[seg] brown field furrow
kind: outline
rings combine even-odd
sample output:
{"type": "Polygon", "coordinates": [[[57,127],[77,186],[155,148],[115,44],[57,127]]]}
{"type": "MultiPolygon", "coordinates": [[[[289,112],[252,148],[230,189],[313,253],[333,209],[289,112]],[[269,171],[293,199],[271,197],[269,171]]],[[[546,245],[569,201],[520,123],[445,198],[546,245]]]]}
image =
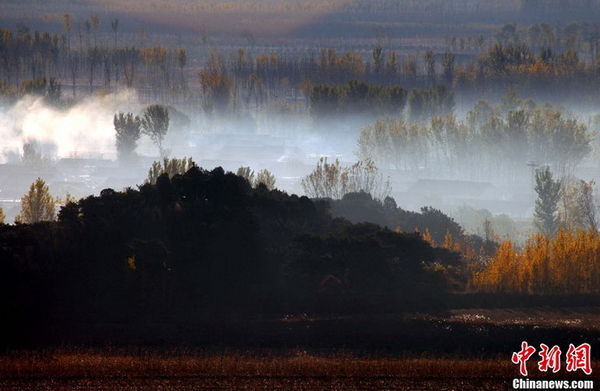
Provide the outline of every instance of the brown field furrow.
{"type": "Polygon", "coordinates": [[[432,380],[395,378],[389,379],[368,378],[364,379],[342,378],[267,377],[254,378],[250,377],[240,378],[235,377],[229,378],[224,377],[220,379],[194,379],[184,378],[156,379],[97,379],[59,380],[0,381],[0,389],[9,391],[48,390],[115,390],[119,391],[144,390],[182,391],[191,390],[300,390],[304,391],[317,390],[447,390],[501,390],[506,389],[506,382],[498,380],[493,381],[481,379],[440,379],[432,380]]]}

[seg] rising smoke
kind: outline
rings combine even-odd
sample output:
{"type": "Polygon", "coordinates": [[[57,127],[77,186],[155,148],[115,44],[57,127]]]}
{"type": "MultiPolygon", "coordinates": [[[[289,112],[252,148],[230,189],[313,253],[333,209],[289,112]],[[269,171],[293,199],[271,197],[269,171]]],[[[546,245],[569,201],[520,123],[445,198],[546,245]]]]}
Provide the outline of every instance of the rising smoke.
{"type": "MultiPolygon", "coordinates": [[[[42,156],[49,159],[71,158],[76,157],[114,159],[116,155],[115,144],[115,133],[112,121],[114,113],[118,111],[126,111],[139,112],[141,107],[135,94],[129,90],[116,93],[86,97],[76,104],[66,109],[59,108],[46,103],[44,97],[26,96],[12,105],[0,108],[0,137],[3,141],[0,151],[0,160],[5,163],[19,159],[23,152],[23,146],[28,143],[35,144],[42,156]]],[[[138,149],[142,151],[150,150],[152,146],[148,140],[142,139],[138,149]]]]}

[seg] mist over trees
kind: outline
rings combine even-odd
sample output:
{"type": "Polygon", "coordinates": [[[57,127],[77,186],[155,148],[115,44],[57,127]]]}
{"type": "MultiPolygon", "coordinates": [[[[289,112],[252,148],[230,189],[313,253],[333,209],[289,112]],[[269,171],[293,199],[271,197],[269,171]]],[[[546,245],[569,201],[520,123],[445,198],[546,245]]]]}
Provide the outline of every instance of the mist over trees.
{"type": "Polygon", "coordinates": [[[358,116],[368,114],[375,115],[395,112],[400,113],[404,110],[407,99],[407,94],[403,87],[399,86],[392,86],[388,87],[379,85],[370,85],[364,82],[355,80],[350,80],[347,85],[314,85],[310,86],[310,93],[309,97],[311,106],[311,114],[316,117],[321,117],[343,115],[354,115],[358,116]]]}
{"type": "Polygon", "coordinates": [[[116,134],[116,143],[117,155],[120,160],[128,160],[134,157],[138,141],[141,135],[142,125],[142,120],[137,116],[132,113],[117,113],[114,117],[114,121],[113,121],[116,134]]]}
{"type": "Polygon", "coordinates": [[[359,158],[375,160],[380,166],[398,170],[411,170],[416,171],[442,168],[441,175],[451,177],[458,176],[477,179],[495,176],[506,181],[513,181],[527,172],[522,169],[531,161],[550,165],[562,175],[572,175],[577,166],[591,153],[592,135],[585,124],[552,107],[540,107],[528,101],[510,110],[492,107],[486,101],[481,101],[468,112],[465,119],[461,120],[453,115],[434,117],[427,123],[388,118],[378,120],[361,131],[357,144],[359,158]]]}
{"type": "MultiPolygon", "coordinates": [[[[15,30],[4,29],[0,35],[0,87],[1,96],[10,99],[47,89],[43,94],[53,101],[68,91],[72,97],[102,90],[135,89],[145,100],[201,106],[206,113],[218,113],[230,109],[267,107],[279,101],[282,95],[291,95],[296,105],[301,92],[312,101],[310,111],[316,115],[326,115],[329,107],[341,112],[351,109],[380,113],[399,110],[413,88],[416,108],[423,92],[433,90],[440,84],[462,97],[471,99],[486,95],[495,96],[495,92],[512,86],[527,91],[527,95],[548,98],[555,88],[567,89],[569,96],[582,96],[593,101],[596,81],[599,28],[595,23],[573,22],[564,26],[538,21],[527,24],[506,23],[483,33],[466,33],[443,36],[443,43],[420,52],[390,43],[382,44],[381,37],[371,40],[368,48],[357,48],[347,41],[317,50],[292,45],[266,50],[247,43],[233,49],[205,48],[202,68],[190,67],[193,59],[186,48],[163,46],[158,39],[151,42],[143,31],[124,40],[122,31],[129,27],[117,19],[104,20],[105,16],[92,11],[89,15],[61,15],[53,32],[34,31],[22,24],[15,30]]],[[[385,9],[391,5],[383,2],[375,6],[350,7],[345,11],[352,13],[361,8],[385,9]]],[[[455,5],[445,11],[451,13],[463,7],[455,5]]],[[[536,5],[524,9],[547,9],[536,5]]],[[[390,11],[399,12],[396,6],[390,11]]]]}
{"type": "MultiPolygon", "coordinates": [[[[146,328],[189,330],[214,319],[277,318],[319,315],[332,319],[355,316],[449,309],[455,303],[472,308],[527,298],[550,304],[556,296],[570,303],[600,296],[599,205],[596,183],[600,168],[599,69],[600,1],[555,1],[361,0],[320,2],[246,1],[144,2],[112,2],[110,11],[80,1],[72,14],[52,13],[50,2],[38,2],[13,29],[0,29],[0,136],[7,138],[0,151],[0,203],[0,307],[11,331],[0,340],[64,342],[64,329],[121,325],[132,335],[143,336],[146,328]],[[236,19],[229,31],[219,31],[213,26],[228,18],[236,19]],[[160,16],[160,27],[145,18],[147,8],[160,16]],[[563,15],[574,15],[572,23],[550,23],[563,15]],[[66,196],[72,187],[85,190],[75,198],[66,196]],[[43,23],[34,13],[44,10],[43,23]]],[[[11,12],[23,5],[7,0],[11,12]]]]}
{"type": "Polygon", "coordinates": [[[168,109],[166,107],[159,105],[150,105],[144,110],[141,122],[142,132],[151,138],[151,139],[156,145],[158,149],[160,157],[166,157],[166,151],[164,150],[163,143],[165,137],[169,129],[169,125],[170,121],[168,109]]]}

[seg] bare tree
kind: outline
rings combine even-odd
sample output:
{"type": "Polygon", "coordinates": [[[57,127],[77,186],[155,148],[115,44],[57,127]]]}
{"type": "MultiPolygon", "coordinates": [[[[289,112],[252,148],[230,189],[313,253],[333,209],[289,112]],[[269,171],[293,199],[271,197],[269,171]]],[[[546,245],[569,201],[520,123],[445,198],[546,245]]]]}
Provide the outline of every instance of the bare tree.
{"type": "Polygon", "coordinates": [[[375,199],[384,200],[391,192],[391,185],[389,180],[384,180],[383,176],[375,164],[372,159],[366,159],[357,162],[351,166],[346,168],[346,170],[348,177],[348,192],[365,192],[371,194],[375,199]]]}
{"type": "Polygon", "coordinates": [[[79,53],[70,53],[68,62],[70,69],[71,76],[72,90],[72,94],[74,98],[76,95],[76,81],[79,68],[79,61],[80,63],[79,53]]]}
{"type": "Polygon", "coordinates": [[[328,163],[326,158],[321,158],[312,172],[302,180],[302,185],[305,192],[309,197],[316,198],[327,198],[340,199],[346,194],[354,192],[365,192],[370,194],[375,198],[382,200],[386,198],[391,192],[391,186],[389,182],[385,180],[371,159],[369,159],[357,162],[351,166],[347,167],[342,166],[337,158],[333,164],[328,163]]]}
{"type": "Polygon", "coordinates": [[[100,23],[100,20],[97,14],[92,14],[90,17],[91,28],[93,29],[94,35],[94,45],[96,48],[97,44],[97,31],[99,27],[100,23]]]}
{"type": "Polygon", "coordinates": [[[455,63],[456,55],[451,52],[447,52],[442,55],[441,62],[443,67],[444,77],[448,86],[451,86],[453,81],[455,69],[455,63]]]}
{"type": "Polygon", "coordinates": [[[424,55],[423,57],[425,62],[426,71],[429,83],[432,85],[435,84],[436,75],[435,68],[435,58],[434,54],[431,50],[427,50],[424,55]]]}
{"type": "Polygon", "coordinates": [[[593,232],[598,232],[598,206],[595,201],[594,192],[595,183],[593,180],[588,182],[581,180],[580,185],[580,191],[578,199],[579,207],[582,213],[583,221],[587,229],[593,232]]]}
{"type": "Polygon", "coordinates": [[[101,58],[101,54],[100,49],[96,46],[92,47],[94,48],[89,48],[88,51],[89,78],[89,84],[90,92],[93,92],[94,76],[95,78],[96,68],[99,63],[101,58]]]}
{"type": "Polygon", "coordinates": [[[301,183],[305,193],[312,198],[326,198],[341,199],[347,192],[348,181],[347,174],[337,158],[333,164],[327,162],[327,157],[321,157],[316,167],[307,177],[303,178],[301,183]]]}
{"type": "Polygon", "coordinates": [[[111,28],[114,34],[114,46],[116,49],[117,45],[118,35],[119,24],[119,20],[120,19],[116,18],[115,19],[111,21],[111,28]]]}
{"type": "Polygon", "coordinates": [[[70,14],[64,14],[63,18],[64,28],[67,34],[67,47],[69,53],[71,50],[71,32],[73,28],[72,18],[70,14]]]}
{"type": "Polygon", "coordinates": [[[375,72],[379,74],[381,71],[383,66],[384,60],[383,48],[379,44],[373,49],[372,54],[375,72]]]}

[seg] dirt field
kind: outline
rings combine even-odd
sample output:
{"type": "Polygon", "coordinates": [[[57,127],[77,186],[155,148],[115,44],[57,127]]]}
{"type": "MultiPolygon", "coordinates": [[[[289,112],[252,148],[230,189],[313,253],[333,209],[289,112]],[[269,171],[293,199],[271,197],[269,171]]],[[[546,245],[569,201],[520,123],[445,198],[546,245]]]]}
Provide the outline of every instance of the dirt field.
{"type": "Polygon", "coordinates": [[[5,390],[116,390],[162,390],[166,391],[209,390],[338,390],[437,390],[508,390],[508,383],[497,381],[474,379],[453,380],[427,379],[416,380],[396,378],[328,378],[258,377],[237,378],[233,377],[207,378],[195,378],[170,378],[98,379],[94,378],[22,381],[0,381],[0,389],[5,390]]]}
{"type": "Polygon", "coordinates": [[[201,356],[183,352],[154,352],[140,351],[136,356],[122,353],[58,352],[16,352],[0,357],[0,390],[231,390],[445,390],[504,390],[515,370],[505,361],[410,359],[362,359],[347,357],[318,357],[299,351],[276,357],[255,357],[236,355],[201,356]]]}
{"type": "MultiPolygon", "coordinates": [[[[112,347],[17,350],[0,353],[0,390],[164,390],[476,390],[510,390],[512,379],[518,376],[517,368],[510,362],[510,353],[523,337],[531,338],[533,343],[542,342],[562,344],[579,339],[597,345],[600,320],[598,307],[570,309],[483,309],[453,310],[438,314],[408,314],[402,319],[384,317],[366,320],[319,320],[304,316],[282,319],[279,327],[245,324],[251,330],[238,337],[250,338],[261,330],[272,338],[294,339],[302,348],[267,348],[262,337],[262,348],[251,344],[223,345],[237,348],[218,347],[195,349],[184,347],[147,347],[143,345],[116,348],[112,347]],[[343,350],[333,348],[351,340],[361,349],[343,350]],[[307,344],[315,338],[323,343],[307,344]]],[[[570,378],[582,380],[581,376],[570,377],[563,371],[549,377],[564,380],[570,378]]],[[[533,373],[536,363],[530,362],[529,367],[533,373]]],[[[594,371],[592,378],[597,378],[600,371],[594,371]]]]}
{"type": "MultiPolygon", "coordinates": [[[[301,350],[273,353],[264,352],[226,353],[217,354],[198,351],[161,351],[138,348],[126,350],[85,350],[17,351],[0,355],[0,390],[162,390],[166,391],[183,390],[439,390],[510,390],[510,382],[516,375],[516,369],[509,361],[502,358],[487,360],[438,359],[430,358],[358,358],[342,354],[335,356],[317,356],[301,350]]],[[[549,376],[562,379],[566,378],[565,373],[549,376]]]]}

